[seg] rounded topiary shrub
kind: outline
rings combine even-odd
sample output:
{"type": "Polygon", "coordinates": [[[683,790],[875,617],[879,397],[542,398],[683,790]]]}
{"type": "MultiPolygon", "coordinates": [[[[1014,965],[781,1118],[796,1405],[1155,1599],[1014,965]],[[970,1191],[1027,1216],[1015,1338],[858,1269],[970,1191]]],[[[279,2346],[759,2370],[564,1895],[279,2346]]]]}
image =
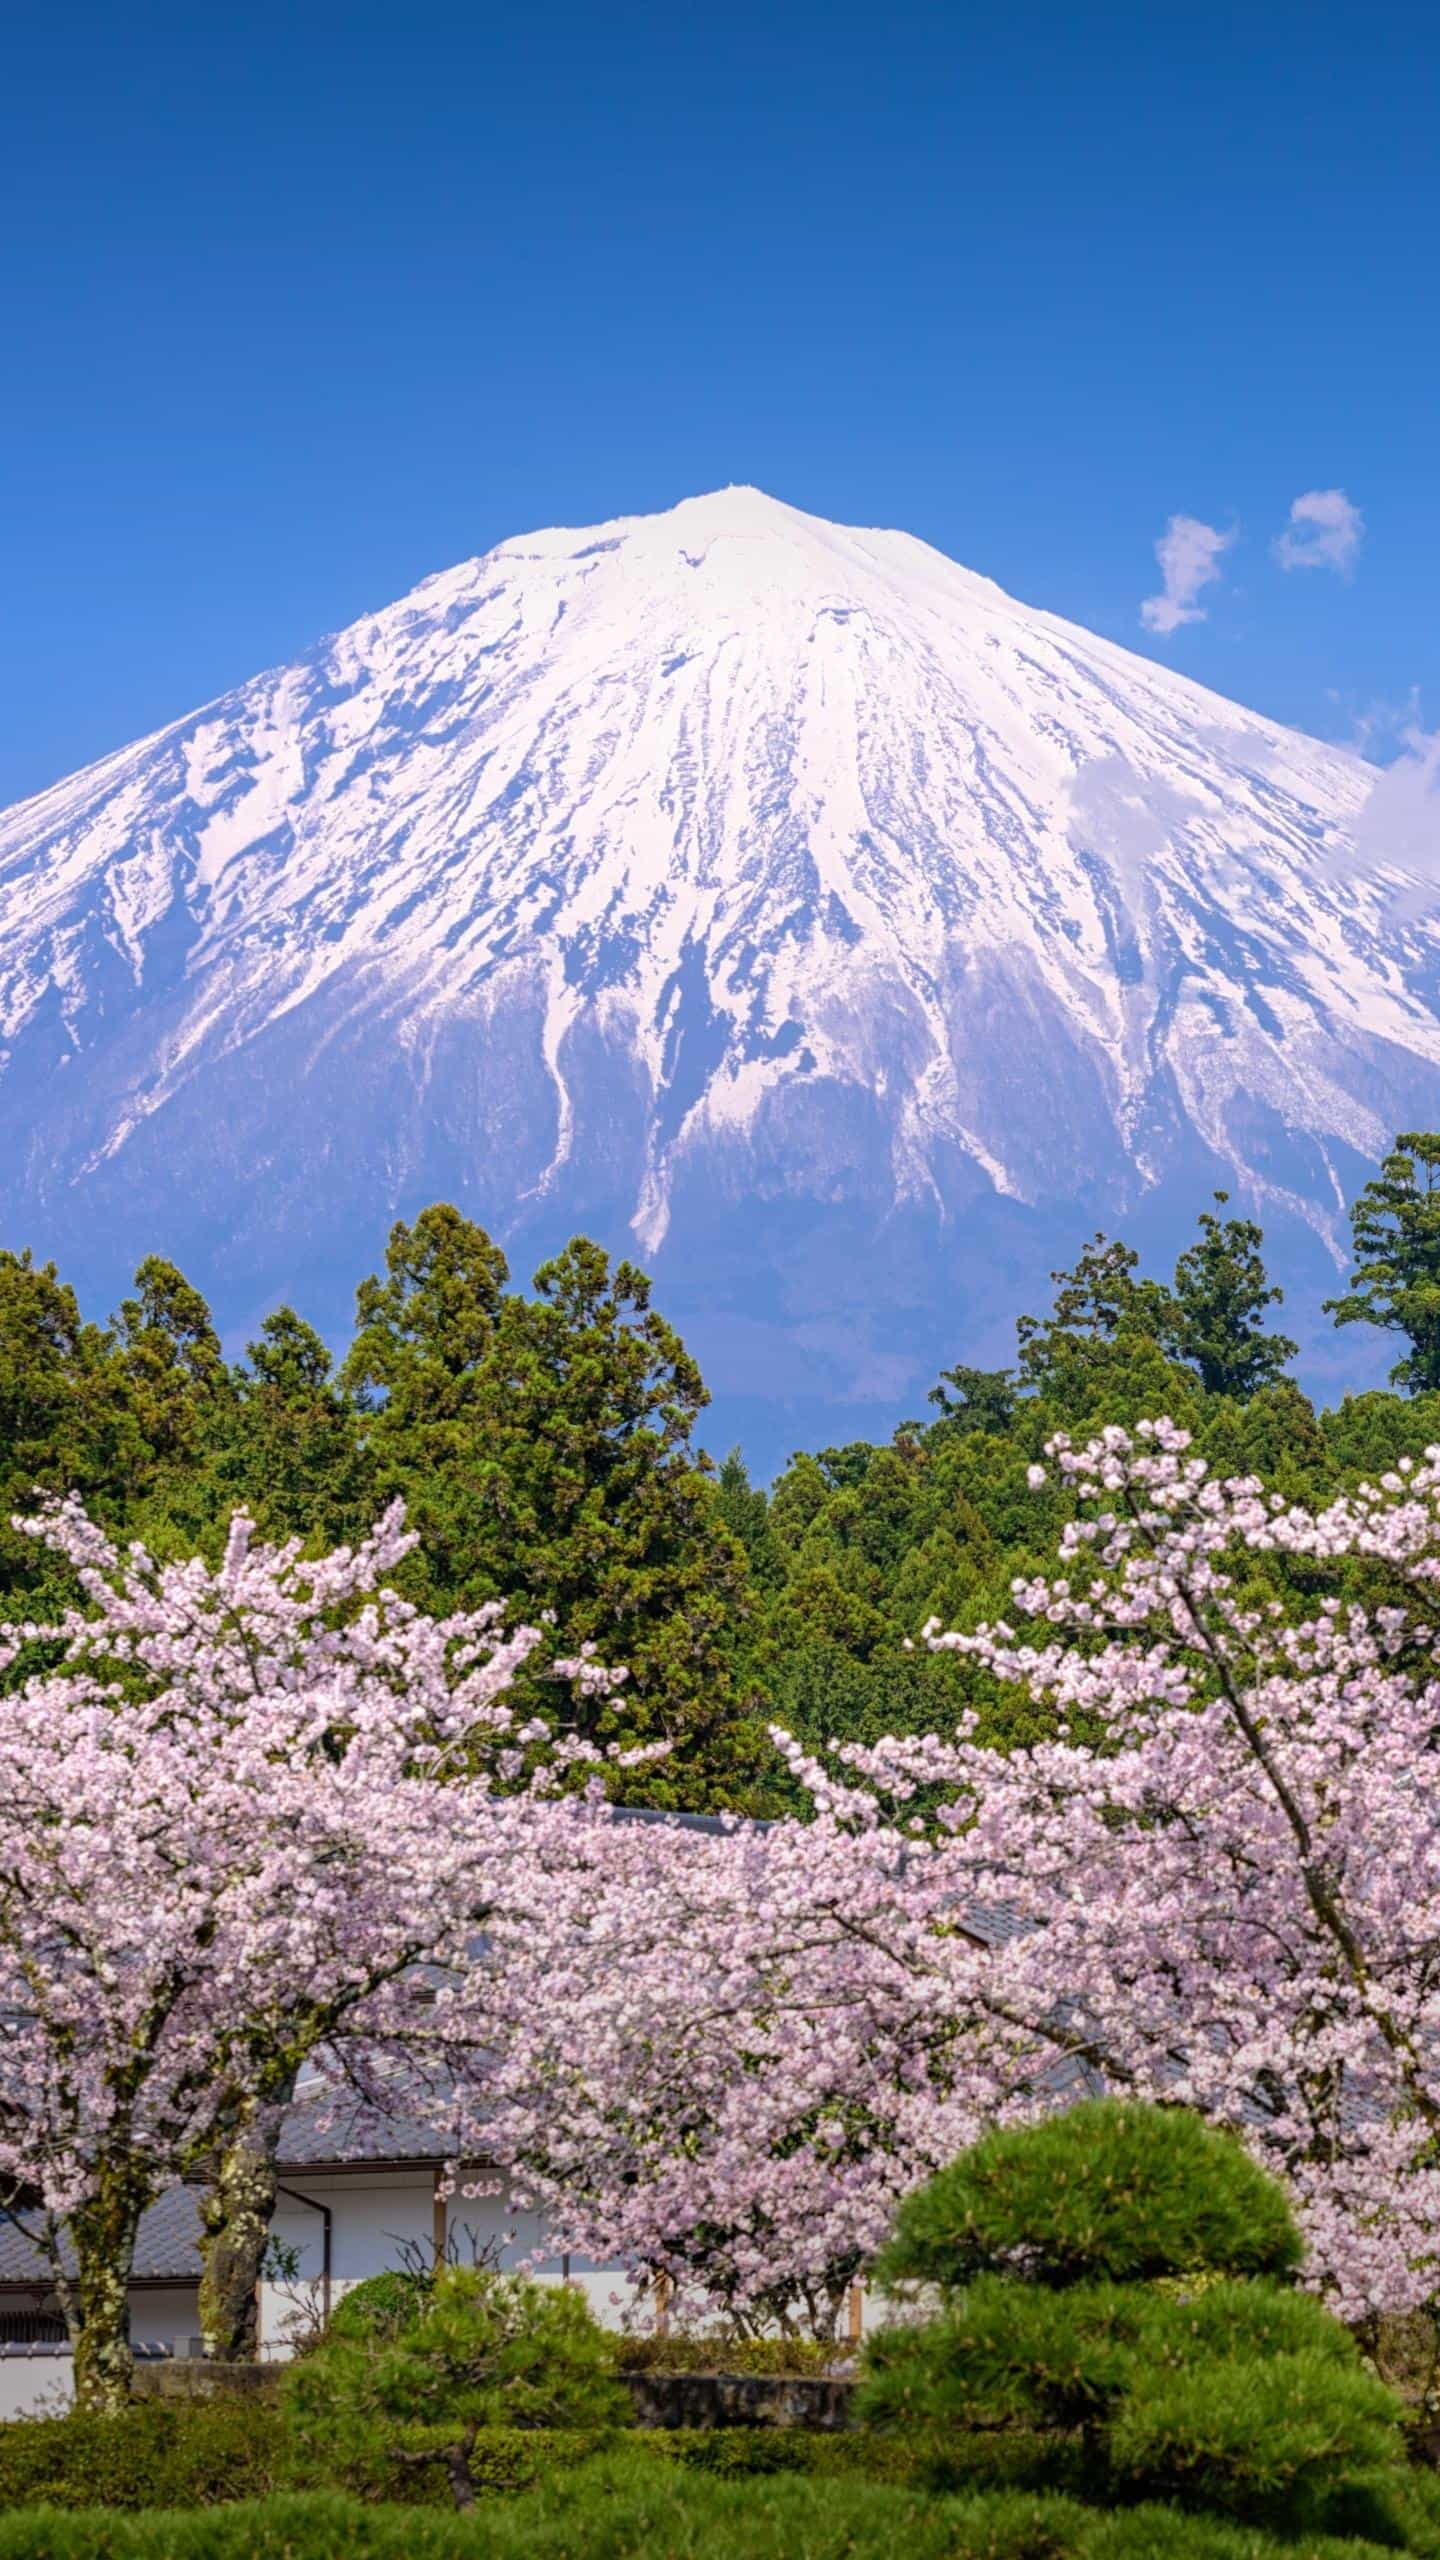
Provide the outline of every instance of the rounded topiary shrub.
{"type": "Polygon", "coordinates": [[[1262,2525],[1309,2526],[1377,2499],[1402,2476],[1398,2402],[1363,2366],[1352,2338],[1323,2306],[1288,2281],[1302,2249],[1284,2194],[1233,2140],[1182,2111],[1103,2102],[981,2143],[904,2203],[881,2272],[936,2287],[942,2314],[926,2325],[897,2325],[870,2341],[857,2402],[862,2422],[930,2443],[939,2476],[964,2475],[966,2440],[1014,2439],[1035,2482],[1062,2479],[1099,2504],[1156,2499],[1262,2525]]]}
{"type": "Polygon", "coordinates": [[[905,2201],[876,2273],[882,2283],[912,2278],[952,2289],[983,2273],[1014,2275],[1052,2288],[1089,2280],[1129,2281],[1207,2270],[1244,2275],[1284,2273],[1299,2265],[1301,2241],[1284,2194],[1233,2138],[1182,2110],[1102,2099],[1082,2104],[1032,2127],[989,2135],[905,2201]]]}
{"type": "Polygon", "coordinates": [[[421,2317],[433,2293],[434,2274],[388,2269],[348,2287],[331,2312],[325,2334],[332,2339],[382,2338],[396,2335],[421,2317]]]}

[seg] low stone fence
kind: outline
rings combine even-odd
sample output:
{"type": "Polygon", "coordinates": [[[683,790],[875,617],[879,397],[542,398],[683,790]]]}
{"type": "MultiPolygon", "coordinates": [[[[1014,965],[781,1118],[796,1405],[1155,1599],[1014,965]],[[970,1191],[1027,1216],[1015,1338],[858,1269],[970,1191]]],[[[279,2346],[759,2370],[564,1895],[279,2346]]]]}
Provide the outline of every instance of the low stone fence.
{"type": "Polygon", "coordinates": [[[640,2371],[621,2376],[631,2396],[637,2425],[662,2429],[755,2427],[837,2431],[850,2426],[854,2383],[846,2377],[830,2375],[751,2375],[717,2372],[640,2371]]]}
{"type": "MultiPolygon", "coordinates": [[[[622,2374],[638,2427],[661,2429],[695,2429],[745,2427],[836,2431],[849,2426],[853,2384],[847,2377],[827,2375],[747,2375],[718,2372],[641,2371],[622,2374]]],[[[135,2397],[170,2401],[235,2395],[260,2396],[274,2389],[283,2368],[277,2364],[237,2365],[169,2359],[136,2365],[133,2384],[135,2397]]]]}
{"type": "Polygon", "coordinates": [[[273,2390],[284,2367],[277,2363],[241,2363],[208,2362],[199,2358],[182,2358],[136,2365],[132,2385],[133,2397],[169,2401],[264,2396],[273,2390]]]}

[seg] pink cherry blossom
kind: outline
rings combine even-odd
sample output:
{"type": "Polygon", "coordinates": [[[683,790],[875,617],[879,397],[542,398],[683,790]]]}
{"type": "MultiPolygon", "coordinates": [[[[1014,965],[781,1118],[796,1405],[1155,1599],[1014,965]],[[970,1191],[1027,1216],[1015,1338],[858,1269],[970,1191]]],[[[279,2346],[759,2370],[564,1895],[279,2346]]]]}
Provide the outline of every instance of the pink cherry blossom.
{"type": "MultiPolygon", "coordinates": [[[[25,1524],[75,1565],[88,1603],[53,1630],[29,1625],[0,1632],[0,1662],[39,1640],[57,1647],[61,1666],[0,1696],[0,2178],[17,2190],[58,2278],[76,2342],[77,2390],[104,2403],[126,2388],[125,2284],[138,2216],[162,2187],[192,2171],[248,2102],[284,2097],[304,2059],[341,2029],[394,2042],[426,1989],[417,1964],[463,1964],[475,1926],[503,1896],[519,1848],[528,1876],[559,1782],[592,1752],[516,1721],[505,1692],[538,1638],[493,1608],[437,1621],[384,1587],[410,1543],[398,1506],[360,1546],[307,1563],[297,1546],[259,1547],[243,1514],[233,1521],[222,1565],[156,1563],[138,1545],[119,1555],[72,1502],[25,1524]]],[[[563,1667],[587,1683],[610,1677],[588,1663],[563,1667]]]]}
{"type": "MultiPolygon", "coordinates": [[[[1059,2104],[1085,2078],[1197,2107],[1237,2132],[1291,2183],[1310,2243],[1312,2279],[1352,2318],[1430,2298],[1440,2231],[1440,1635],[1440,1450],[1312,1516],[1246,1481],[1214,1483],[1180,1431],[1162,1422],[1049,1453],[1082,1502],[1053,1575],[1016,1584],[1016,1620],[970,1636],[926,1630],[930,1645],[967,1651],[1051,1710],[1054,1739],[1007,1755],[979,1745],[972,1730],[842,1748],[822,1765],[776,1736],[813,1798],[814,1819],[709,1836],[662,1825],[547,1842],[533,1900],[544,1925],[497,1934],[485,2012],[506,2022],[485,2074],[486,2122],[562,2243],[667,2279],[694,2304],[747,2320],[830,2325],[849,2277],[867,2263],[901,2192],[985,2125],[1059,2104]]],[[[468,1987],[459,1985],[445,2016],[462,2085],[468,1987]]]]}

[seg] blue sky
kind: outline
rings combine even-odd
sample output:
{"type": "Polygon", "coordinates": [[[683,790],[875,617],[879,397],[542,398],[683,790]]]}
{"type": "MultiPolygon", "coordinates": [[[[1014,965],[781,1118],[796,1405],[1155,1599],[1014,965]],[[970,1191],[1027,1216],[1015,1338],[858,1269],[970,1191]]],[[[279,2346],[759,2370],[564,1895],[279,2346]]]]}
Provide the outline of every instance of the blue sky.
{"type": "Polygon", "coordinates": [[[742,479],[822,514],[910,528],[1016,591],[1322,734],[1394,740],[1409,705],[1440,723],[1440,339],[1433,312],[1440,188],[1440,28],[1430,6],[1086,5],[669,0],[550,6],[249,0],[243,9],[56,0],[9,18],[0,83],[0,532],[0,802],[23,794],[304,646],[426,574],[529,525],[588,522],[742,479]],[[1147,632],[1139,608],[1160,586],[1153,546],[1176,515],[1226,536],[1194,621],[1147,632]],[[1340,489],[1365,522],[1350,566],[1281,568],[1271,549],[1297,496],[1340,489]]]}

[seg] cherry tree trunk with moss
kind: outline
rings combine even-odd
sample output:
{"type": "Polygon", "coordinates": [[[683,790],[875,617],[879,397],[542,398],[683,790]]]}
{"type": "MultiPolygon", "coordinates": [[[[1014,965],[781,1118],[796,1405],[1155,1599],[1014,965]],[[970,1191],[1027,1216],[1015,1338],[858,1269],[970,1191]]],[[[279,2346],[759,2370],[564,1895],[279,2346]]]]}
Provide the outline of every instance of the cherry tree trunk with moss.
{"type": "Polygon", "coordinates": [[[73,2352],[73,2390],[77,2409],[109,2415],[124,2407],[130,2396],[133,2369],[128,2284],[140,2216],[148,2199],[144,2179],[124,2161],[99,2166],[88,2202],[69,2217],[69,2235],[74,2263],[61,2279],[58,2288],[73,2352]]]}
{"type": "Polygon", "coordinates": [[[255,2360],[259,2339],[259,2291],[277,2195],[277,2152],[283,2118],[280,2106],[254,2108],[219,2151],[201,2209],[201,2274],[198,2292],[199,2329],[206,2361],[244,2363],[255,2360]]]}

